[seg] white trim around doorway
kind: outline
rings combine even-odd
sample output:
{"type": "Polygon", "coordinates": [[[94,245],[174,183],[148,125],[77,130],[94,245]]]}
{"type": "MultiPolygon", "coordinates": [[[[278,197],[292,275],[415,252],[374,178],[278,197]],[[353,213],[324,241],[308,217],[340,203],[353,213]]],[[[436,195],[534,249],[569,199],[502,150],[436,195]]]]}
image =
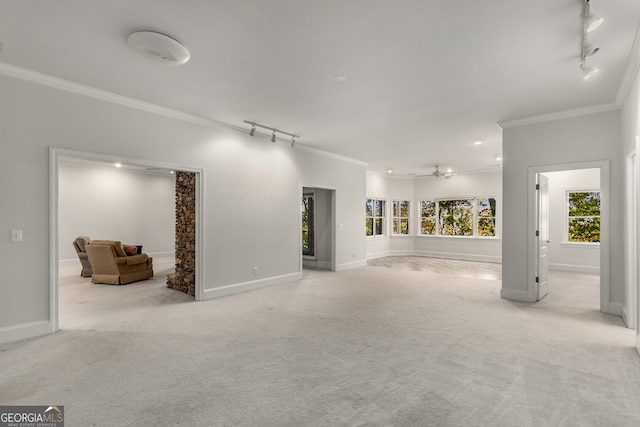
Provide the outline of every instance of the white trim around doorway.
{"type": "Polygon", "coordinates": [[[535,280],[536,274],[536,241],[535,237],[536,225],[535,205],[536,195],[535,184],[537,174],[543,173],[583,169],[600,169],[601,210],[600,274],[600,311],[606,313],[622,316],[622,305],[610,303],[610,170],[610,163],[607,159],[602,161],[584,162],[531,167],[528,168],[527,187],[528,214],[527,223],[527,286],[526,301],[536,302],[536,284],[535,280]]]}
{"type": "Polygon", "coordinates": [[[139,159],[53,147],[49,147],[49,281],[49,310],[48,332],[53,333],[59,330],[59,289],[58,242],[59,238],[58,233],[59,161],[62,157],[101,162],[117,162],[131,164],[139,166],[170,169],[195,173],[196,177],[196,267],[195,300],[199,301],[204,299],[204,285],[205,281],[203,265],[204,243],[204,225],[203,221],[204,215],[204,168],[139,159]]]}

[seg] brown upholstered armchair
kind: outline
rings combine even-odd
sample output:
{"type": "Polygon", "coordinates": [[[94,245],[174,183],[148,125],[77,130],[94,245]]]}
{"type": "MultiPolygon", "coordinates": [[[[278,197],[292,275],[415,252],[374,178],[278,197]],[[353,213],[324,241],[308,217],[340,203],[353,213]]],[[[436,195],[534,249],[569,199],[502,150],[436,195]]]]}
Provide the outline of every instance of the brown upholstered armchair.
{"type": "Polygon", "coordinates": [[[82,266],[81,275],[83,277],[91,277],[93,273],[92,272],[92,268],[85,249],[86,245],[90,242],[90,238],[86,236],[79,236],[74,240],[73,245],[77,253],[80,260],[82,266]]]}
{"type": "Polygon", "coordinates": [[[153,269],[152,258],[145,254],[127,256],[120,241],[102,240],[92,240],[85,248],[93,270],[92,283],[97,283],[121,285],[133,282],[147,279],[153,277],[153,269]]]}

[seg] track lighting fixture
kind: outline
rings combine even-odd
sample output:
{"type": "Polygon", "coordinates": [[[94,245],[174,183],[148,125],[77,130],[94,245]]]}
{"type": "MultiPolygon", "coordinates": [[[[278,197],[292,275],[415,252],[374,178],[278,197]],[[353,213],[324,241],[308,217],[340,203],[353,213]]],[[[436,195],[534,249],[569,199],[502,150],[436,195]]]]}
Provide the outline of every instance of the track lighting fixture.
{"type": "Polygon", "coordinates": [[[582,16],[584,28],[584,32],[591,32],[598,28],[605,20],[601,17],[596,16],[590,13],[590,0],[584,0],[583,14],[582,16]]]}
{"type": "Polygon", "coordinates": [[[590,0],[583,0],[583,12],[582,16],[583,24],[580,61],[580,67],[586,80],[591,79],[598,73],[598,68],[587,66],[587,58],[591,57],[599,52],[599,48],[592,45],[588,40],[588,34],[600,26],[603,21],[602,18],[592,15],[590,11],[590,0]]]}
{"type": "Polygon", "coordinates": [[[271,136],[270,141],[274,143],[276,142],[277,133],[287,135],[291,137],[291,147],[294,147],[296,138],[300,138],[300,136],[295,134],[271,127],[254,122],[250,121],[244,120],[244,122],[252,126],[248,134],[253,137],[255,134],[256,127],[258,127],[272,131],[272,135],[271,136]]]}
{"type": "Polygon", "coordinates": [[[598,69],[596,68],[587,66],[584,62],[581,66],[582,72],[583,70],[583,75],[586,80],[588,80],[594,77],[598,73],[598,69]]]}
{"type": "Polygon", "coordinates": [[[599,47],[595,47],[585,39],[582,43],[582,54],[583,58],[590,57],[594,55],[599,51],[599,47]]]}

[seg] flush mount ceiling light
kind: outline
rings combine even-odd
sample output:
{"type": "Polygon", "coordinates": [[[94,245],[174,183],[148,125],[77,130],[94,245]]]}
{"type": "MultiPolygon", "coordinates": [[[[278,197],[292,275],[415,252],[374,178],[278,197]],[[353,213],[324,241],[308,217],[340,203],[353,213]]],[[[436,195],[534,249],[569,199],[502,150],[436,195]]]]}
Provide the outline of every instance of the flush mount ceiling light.
{"type": "Polygon", "coordinates": [[[584,0],[583,14],[582,16],[584,28],[585,32],[591,32],[598,28],[605,20],[601,17],[596,16],[590,13],[590,0],[584,0]]]}
{"type": "Polygon", "coordinates": [[[134,49],[145,56],[163,64],[172,66],[181,65],[187,62],[190,57],[189,51],[178,41],[164,34],[151,31],[139,31],[131,34],[128,38],[129,45],[134,49]]]}

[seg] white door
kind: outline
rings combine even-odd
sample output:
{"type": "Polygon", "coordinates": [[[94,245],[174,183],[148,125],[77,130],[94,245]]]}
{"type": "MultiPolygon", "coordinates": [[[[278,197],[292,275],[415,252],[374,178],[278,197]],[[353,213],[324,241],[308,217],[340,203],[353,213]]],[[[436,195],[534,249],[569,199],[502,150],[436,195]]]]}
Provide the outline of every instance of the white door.
{"type": "Polygon", "coordinates": [[[537,198],[537,224],[536,237],[537,257],[536,275],[537,289],[537,300],[540,300],[549,293],[548,272],[548,247],[550,242],[549,237],[549,206],[548,179],[545,175],[537,174],[536,182],[537,198]]]}

